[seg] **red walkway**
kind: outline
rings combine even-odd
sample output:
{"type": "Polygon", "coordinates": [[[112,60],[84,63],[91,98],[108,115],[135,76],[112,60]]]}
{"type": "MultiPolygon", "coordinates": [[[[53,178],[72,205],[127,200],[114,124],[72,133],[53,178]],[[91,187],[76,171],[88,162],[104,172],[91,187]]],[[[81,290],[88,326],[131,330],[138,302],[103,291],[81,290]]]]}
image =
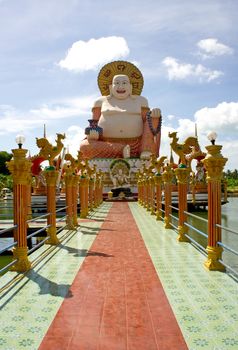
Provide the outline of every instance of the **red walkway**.
{"type": "Polygon", "coordinates": [[[65,299],[40,346],[39,350],[60,350],[66,349],[89,350],[122,350],[126,349],[131,350],[183,350],[187,347],[170,306],[167,299],[134,219],[126,202],[114,203],[101,229],[75,279],[70,290],[72,297],[65,299]]]}

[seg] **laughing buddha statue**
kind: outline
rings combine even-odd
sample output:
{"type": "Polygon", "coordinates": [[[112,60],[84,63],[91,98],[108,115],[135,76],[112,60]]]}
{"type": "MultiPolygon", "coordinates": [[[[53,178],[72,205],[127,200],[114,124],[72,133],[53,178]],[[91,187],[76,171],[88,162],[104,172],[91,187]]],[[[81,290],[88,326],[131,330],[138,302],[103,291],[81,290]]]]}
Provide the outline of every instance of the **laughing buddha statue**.
{"type": "Polygon", "coordinates": [[[143,78],[141,73],[137,67],[130,63],[125,61],[115,61],[104,66],[99,73],[98,78],[98,83],[102,96],[96,100],[92,109],[93,119],[89,120],[91,127],[86,128],[87,132],[85,132],[87,136],[81,143],[80,147],[83,157],[90,159],[95,158],[118,158],[139,157],[142,159],[148,159],[153,154],[158,157],[159,153],[161,128],[161,116],[160,109],[157,108],[150,110],[148,106],[148,102],[146,98],[140,95],[143,87],[143,78]]]}

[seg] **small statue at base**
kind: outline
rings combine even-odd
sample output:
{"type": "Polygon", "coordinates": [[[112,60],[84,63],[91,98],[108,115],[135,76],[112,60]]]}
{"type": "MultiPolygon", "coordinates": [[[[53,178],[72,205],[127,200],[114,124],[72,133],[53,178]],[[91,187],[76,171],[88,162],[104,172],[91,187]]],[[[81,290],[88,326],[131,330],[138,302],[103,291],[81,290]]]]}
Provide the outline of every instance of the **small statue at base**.
{"type": "Polygon", "coordinates": [[[129,181],[129,176],[126,175],[121,168],[119,168],[117,173],[113,175],[111,175],[112,183],[113,181],[113,186],[114,188],[121,187],[128,187],[130,186],[129,181]]]}

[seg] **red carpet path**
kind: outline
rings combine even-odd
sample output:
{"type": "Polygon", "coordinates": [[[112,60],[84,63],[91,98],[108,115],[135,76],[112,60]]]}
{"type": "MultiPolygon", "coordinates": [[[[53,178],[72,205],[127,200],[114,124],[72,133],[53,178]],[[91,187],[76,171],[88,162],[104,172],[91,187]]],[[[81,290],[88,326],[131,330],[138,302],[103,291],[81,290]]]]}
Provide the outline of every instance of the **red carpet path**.
{"type": "Polygon", "coordinates": [[[81,267],[70,289],[73,297],[65,299],[42,342],[39,348],[41,350],[61,350],[66,349],[89,350],[135,350],[183,350],[187,347],[173,313],[134,219],[126,202],[114,203],[101,227],[100,231],[81,267]]]}

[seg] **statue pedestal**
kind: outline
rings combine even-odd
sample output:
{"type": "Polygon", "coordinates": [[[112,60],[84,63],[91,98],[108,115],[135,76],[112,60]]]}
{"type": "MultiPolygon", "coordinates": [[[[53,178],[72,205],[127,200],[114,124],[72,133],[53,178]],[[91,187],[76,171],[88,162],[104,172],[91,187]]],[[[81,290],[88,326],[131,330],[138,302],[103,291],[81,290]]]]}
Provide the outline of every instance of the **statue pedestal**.
{"type": "MultiPolygon", "coordinates": [[[[108,192],[109,192],[115,187],[113,183],[110,175],[110,171],[112,166],[115,161],[120,161],[121,159],[120,158],[116,159],[110,158],[95,158],[90,160],[89,159],[89,163],[92,168],[94,164],[97,166],[97,169],[102,171],[103,175],[103,190],[104,198],[108,198],[108,192]]],[[[136,174],[143,165],[143,164],[147,164],[147,161],[142,160],[139,158],[130,158],[126,159],[122,159],[122,160],[127,162],[130,168],[130,177],[128,180],[129,183],[127,187],[129,188],[131,192],[131,196],[132,196],[136,197],[138,192],[136,174]]]]}
{"type": "MultiPolygon", "coordinates": [[[[119,188],[115,188],[111,189],[111,191],[113,194],[113,198],[118,197],[120,198],[120,194],[123,193],[124,195],[124,197],[132,197],[133,195],[133,193],[132,193],[130,188],[128,187],[117,187],[119,188]]],[[[122,198],[122,195],[121,196],[122,198]]]]}

